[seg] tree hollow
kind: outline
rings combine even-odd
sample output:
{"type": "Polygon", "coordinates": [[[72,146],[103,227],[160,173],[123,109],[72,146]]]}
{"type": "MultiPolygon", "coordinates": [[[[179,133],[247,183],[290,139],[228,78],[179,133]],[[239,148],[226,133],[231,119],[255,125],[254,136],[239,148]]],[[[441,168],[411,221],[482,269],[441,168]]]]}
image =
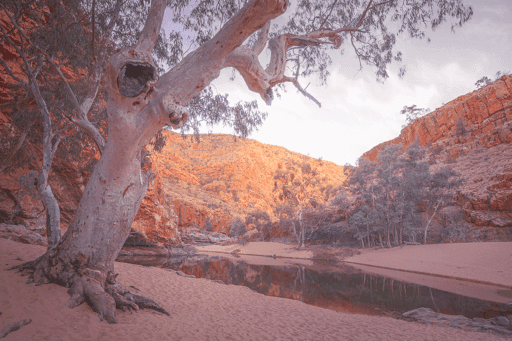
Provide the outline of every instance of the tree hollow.
{"type": "Polygon", "coordinates": [[[117,84],[120,92],[123,96],[130,97],[135,97],[148,90],[149,88],[148,83],[156,81],[157,75],[155,68],[150,63],[136,62],[129,62],[122,67],[117,78],[117,84]]]}

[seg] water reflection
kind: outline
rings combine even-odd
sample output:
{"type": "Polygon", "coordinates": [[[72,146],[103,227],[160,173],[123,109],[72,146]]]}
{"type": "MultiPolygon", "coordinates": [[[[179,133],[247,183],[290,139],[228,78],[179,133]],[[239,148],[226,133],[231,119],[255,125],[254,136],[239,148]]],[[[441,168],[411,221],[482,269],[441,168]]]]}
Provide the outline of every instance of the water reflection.
{"type": "Polygon", "coordinates": [[[120,259],[118,260],[145,265],[160,266],[182,271],[187,274],[202,278],[221,281],[227,284],[243,285],[265,295],[300,300],[304,303],[338,311],[379,315],[390,315],[404,312],[421,307],[426,307],[440,313],[454,315],[463,315],[469,318],[488,318],[512,314],[512,308],[507,305],[464,296],[420,285],[407,283],[379,276],[363,273],[348,266],[338,266],[334,268],[329,265],[318,263],[312,266],[297,265],[293,266],[276,266],[247,264],[240,260],[236,261],[217,256],[195,255],[182,259],[164,258],[120,259]]]}

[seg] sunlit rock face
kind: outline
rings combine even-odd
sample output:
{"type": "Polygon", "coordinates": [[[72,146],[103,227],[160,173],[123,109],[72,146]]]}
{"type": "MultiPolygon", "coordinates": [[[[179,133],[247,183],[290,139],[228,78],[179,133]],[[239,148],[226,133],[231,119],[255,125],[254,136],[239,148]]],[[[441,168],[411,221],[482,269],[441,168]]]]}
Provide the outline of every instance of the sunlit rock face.
{"type": "Polygon", "coordinates": [[[202,230],[228,234],[230,223],[237,217],[244,218],[247,213],[260,208],[272,215],[277,203],[274,191],[274,176],[279,164],[283,165],[290,160],[299,161],[305,158],[316,165],[321,175],[327,178],[326,184],[335,187],[342,184],[345,179],[343,167],[327,161],[319,161],[303,155],[289,151],[282,147],[266,145],[250,139],[235,139],[230,135],[202,135],[199,142],[189,136],[185,140],[180,134],[164,131],[167,142],[163,150],[159,153],[153,151],[150,156],[150,169],[157,176],[149,188],[133,225],[136,230],[143,233],[155,242],[179,244],[189,229],[198,228],[202,230]]]}
{"type": "Polygon", "coordinates": [[[420,143],[428,148],[428,156],[432,164],[449,164],[460,173],[465,181],[458,196],[458,204],[462,209],[466,221],[481,226],[508,228],[512,227],[512,75],[502,77],[491,84],[465,95],[461,96],[428,114],[414,121],[414,123],[404,128],[398,137],[375,147],[362,156],[374,161],[379,151],[386,145],[401,143],[408,147],[415,139],[419,139],[420,143]]]}

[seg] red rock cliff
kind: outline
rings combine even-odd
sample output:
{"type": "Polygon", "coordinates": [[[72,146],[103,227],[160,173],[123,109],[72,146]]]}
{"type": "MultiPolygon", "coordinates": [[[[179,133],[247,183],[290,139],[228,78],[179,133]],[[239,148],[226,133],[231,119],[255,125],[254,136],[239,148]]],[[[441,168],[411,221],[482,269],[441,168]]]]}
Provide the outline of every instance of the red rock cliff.
{"type": "Polygon", "coordinates": [[[379,151],[389,144],[401,143],[406,147],[416,139],[423,145],[428,147],[431,161],[437,163],[450,163],[454,169],[460,173],[465,182],[459,192],[459,204],[463,209],[467,220],[479,226],[512,227],[512,75],[502,77],[491,84],[465,95],[461,96],[423,117],[419,118],[402,130],[400,136],[390,141],[383,142],[361,156],[375,161],[379,151]]]}
{"type": "MultiPolygon", "coordinates": [[[[164,242],[176,240],[176,233],[185,228],[192,227],[221,232],[228,232],[228,224],[236,217],[243,217],[252,210],[260,209],[272,214],[276,204],[272,191],[274,184],[273,176],[279,164],[288,160],[313,159],[303,155],[289,151],[282,147],[263,144],[250,139],[235,139],[230,135],[202,135],[200,144],[190,137],[184,140],[180,134],[164,131],[168,143],[160,153],[153,152],[150,156],[153,171],[156,175],[142,204],[133,226],[152,240],[164,242]]],[[[327,185],[340,186],[345,179],[343,167],[327,161],[320,161],[318,168],[321,174],[327,177],[327,185]]]]}

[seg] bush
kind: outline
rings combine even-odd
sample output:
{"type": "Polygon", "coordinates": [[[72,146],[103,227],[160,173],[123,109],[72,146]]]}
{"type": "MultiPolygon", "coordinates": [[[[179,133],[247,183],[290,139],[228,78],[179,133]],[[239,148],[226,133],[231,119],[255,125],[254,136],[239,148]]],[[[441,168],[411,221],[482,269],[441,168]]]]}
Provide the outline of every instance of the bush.
{"type": "Polygon", "coordinates": [[[272,230],[272,223],[270,217],[266,211],[260,210],[255,210],[247,215],[245,219],[245,225],[248,226],[253,225],[260,234],[263,240],[266,241],[270,239],[272,230]]]}
{"type": "Polygon", "coordinates": [[[244,235],[246,232],[247,234],[247,230],[242,220],[238,217],[234,220],[234,221],[230,223],[229,228],[230,226],[230,234],[232,237],[236,237],[244,235]]]}

